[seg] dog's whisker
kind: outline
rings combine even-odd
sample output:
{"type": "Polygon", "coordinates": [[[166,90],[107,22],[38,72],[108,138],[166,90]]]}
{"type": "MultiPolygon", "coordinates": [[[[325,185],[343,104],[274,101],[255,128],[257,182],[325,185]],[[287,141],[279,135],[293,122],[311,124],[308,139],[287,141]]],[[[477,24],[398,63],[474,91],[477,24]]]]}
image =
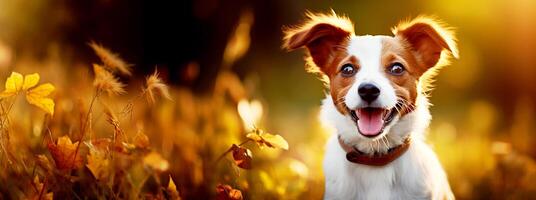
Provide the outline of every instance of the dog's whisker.
{"type": "Polygon", "coordinates": [[[381,145],[380,147],[381,144],[379,140],[376,140],[377,152],[380,152],[381,150],[381,145]]]}
{"type": "Polygon", "coordinates": [[[385,134],[383,137],[382,135],[382,141],[385,145],[388,150],[389,148],[389,146],[386,140],[385,134]]]}
{"type": "Polygon", "coordinates": [[[388,148],[388,147],[385,142],[384,140],[384,136],[383,136],[378,140],[380,140],[383,147],[384,145],[387,150],[388,148]]]}
{"type": "Polygon", "coordinates": [[[384,135],[386,141],[388,146],[390,147],[391,146],[388,139],[386,135],[384,135]]]}
{"type": "Polygon", "coordinates": [[[377,140],[374,140],[373,143],[373,148],[374,146],[377,148],[374,148],[374,152],[373,153],[377,152],[378,150],[379,152],[379,148],[376,147],[378,147],[377,143],[378,145],[377,140]]]}
{"type": "Polygon", "coordinates": [[[395,104],[395,108],[396,108],[398,112],[410,112],[414,110],[415,109],[415,105],[407,100],[401,97],[397,96],[397,103],[395,104]]]}

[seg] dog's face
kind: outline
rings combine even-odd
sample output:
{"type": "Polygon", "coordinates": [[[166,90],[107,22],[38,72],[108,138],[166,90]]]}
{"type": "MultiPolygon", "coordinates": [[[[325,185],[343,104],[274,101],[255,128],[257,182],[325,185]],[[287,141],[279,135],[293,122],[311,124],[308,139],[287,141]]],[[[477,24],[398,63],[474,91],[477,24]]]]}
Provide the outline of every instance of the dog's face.
{"type": "Polygon", "coordinates": [[[449,52],[456,57],[457,53],[453,37],[448,30],[444,28],[433,19],[422,17],[400,24],[393,29],[394,36],[358,36],[354,35],[352,23],[347,19],[336,15],[308,14],[308,21],[304,24],[286,31],[284,47],[291,50],[306,46],[308,52],[310,64],[318,68],[329,80],[330,93],[336,110],[352,121],[355,126],[355,137],[373,140],[384,136],[406,115],[414,110],[420,90],[419,80],[423,74],[438,65],[443,53],[449,52]]]}

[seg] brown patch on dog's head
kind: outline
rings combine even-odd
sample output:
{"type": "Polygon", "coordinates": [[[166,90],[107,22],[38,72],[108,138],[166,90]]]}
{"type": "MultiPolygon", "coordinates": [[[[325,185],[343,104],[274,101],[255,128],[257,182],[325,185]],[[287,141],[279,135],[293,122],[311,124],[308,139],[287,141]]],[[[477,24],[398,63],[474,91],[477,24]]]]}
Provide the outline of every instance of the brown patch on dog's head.
{"type": "Polygon", "coordinates": [[[415,62],[411,63],[412,73],[419,80],[420,86],[419,86],[423,93],[428,92],[431,88],[432,78],[437,74],[437,70],[446,65],[449,64],[450,57],[458,58],[458,50],[456,44],[456,40],[452,28],[448,27],[443,23],[434,17],[424,16],[420,16],[412,20],[402,22],[392,29],[392,31],[399,43],[412,53],[414,58],[415,62]]]}
{"type": "Polygon", "coordinates": [[[339,53],[335,55],[341,58],[335,60],[330,67],[331,71],[327,75],[330,81],[329,84],[331,97],[337,109],[340,113],[347,114],[347,107],[344,103],[344,98],[355,81],[355,77],[347,77],[341,76],[339,72],[342,66],[346,64],[350,64],[354,66],[357,71],[359,70],[359,61],[357,57],[350,55],[345,51],[344,53],[339,53]]]}
{"type": "MultiPolygon", "coordinates": [[[[336,70],[335,64],[339,62],[347,56],[346,49],[348,41],[353,34],[354,36],[354,28],[352,23],[347,17],[339,16],[333,12],[329,14],[313,13],[306,13],[307,19],[303,24],[293,27],[284,28],[284,42],[283,47],[289,51],[304,47],[308,50],[308,54],[306,58],[308,65],[307,71],[315,73],[322,72],[323,75],[333,74],[333,70],[336,70]]],[[[327,84],[330,80],[325,79],[327,84]]]]}
{"type": "Polygon", "coordinates": [[[284,32],[284,48],[290,51],[298,48],[305,47],[308,51],[306,58],[309,72],[320,74],[324,83],[329,86],[332,96],[337,108],[340,112],[346,112],[346,108],[343,103],[343,96],[353,83],[354,78],[343,78],[335,75],[338,73],[339,67],[345,63],[355,63],[358,67],[356,58],[348,55],[347,50],[348,43],[350,39],[354,34],[354,28],[352,22],[346,17],[337,15],[333,12],[329,14],[309,13],[307,14],[307,20],[301,25],[295,27],[287,28],[284,32]]]}

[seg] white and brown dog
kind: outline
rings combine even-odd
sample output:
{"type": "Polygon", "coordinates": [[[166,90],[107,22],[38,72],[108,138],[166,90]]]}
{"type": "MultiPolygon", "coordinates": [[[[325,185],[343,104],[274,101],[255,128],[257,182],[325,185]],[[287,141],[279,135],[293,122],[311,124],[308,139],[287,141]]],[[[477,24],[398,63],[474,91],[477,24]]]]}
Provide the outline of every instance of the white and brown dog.
{"type": "Polygon", "coordinates": [[[320,72],[329,89],[329,93],[323,103],[321,117],[334,126],[337,132],[328,142],[324,162],[325,186],[325,199],[454,199],[445,173],[434,152],[424,141],[425,131],[431,118],[428,108],[426,93],[429,89],[430,81],[436,70],[447,63],[447,59],[452,56],[457,57],[458,52],[452,32],[436,19],[428,17],[418,17],[410,21],[401,23],[392,29],[394,36],[372,35],[356,36],[352,22],[346,17],[337,16],[334,12],[330,14],[318,14],[308,13],[306,23],[285,29],[284,48],[292,50],[304,47],[309,51],[306,58],[310,70],[320,72]]]}

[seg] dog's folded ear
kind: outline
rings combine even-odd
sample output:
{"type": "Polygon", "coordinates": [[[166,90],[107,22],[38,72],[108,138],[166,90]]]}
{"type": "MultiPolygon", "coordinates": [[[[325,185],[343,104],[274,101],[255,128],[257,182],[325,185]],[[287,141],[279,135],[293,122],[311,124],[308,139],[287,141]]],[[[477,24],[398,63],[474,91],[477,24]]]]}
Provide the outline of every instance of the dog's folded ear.
{"type": "Polygon", "coordinates": [[[424,71],[437,65],[438,63],[443,64],[440,59],[448,56],[442,56],[443,53],[449,52],[453,57],[458,58],[458,52],[454,35],[451,29],[447,27],[442,23],[435,19],[434,17],[420,16],[410,21],[402,22],[392,29],[392,30],[396,37],[400,38],[408,42],[416,56],[417,61],[425,67],[424,71]]]}
{"type": "Polygon", "coordinates": [[[330,55],[330,52],[339,47],[351,37],[354,33],[353,25],[349,19],[345,17],[338,16],[333,12],[330,14],[323,14],[307,13],[307,18],[306,22],[298,26],[285,28],[284,33],[284,41],[283,48],[284,48],[290,51],[303,47],[307,48],[312,59],[316,66],[322,68],[330,55]]]}

